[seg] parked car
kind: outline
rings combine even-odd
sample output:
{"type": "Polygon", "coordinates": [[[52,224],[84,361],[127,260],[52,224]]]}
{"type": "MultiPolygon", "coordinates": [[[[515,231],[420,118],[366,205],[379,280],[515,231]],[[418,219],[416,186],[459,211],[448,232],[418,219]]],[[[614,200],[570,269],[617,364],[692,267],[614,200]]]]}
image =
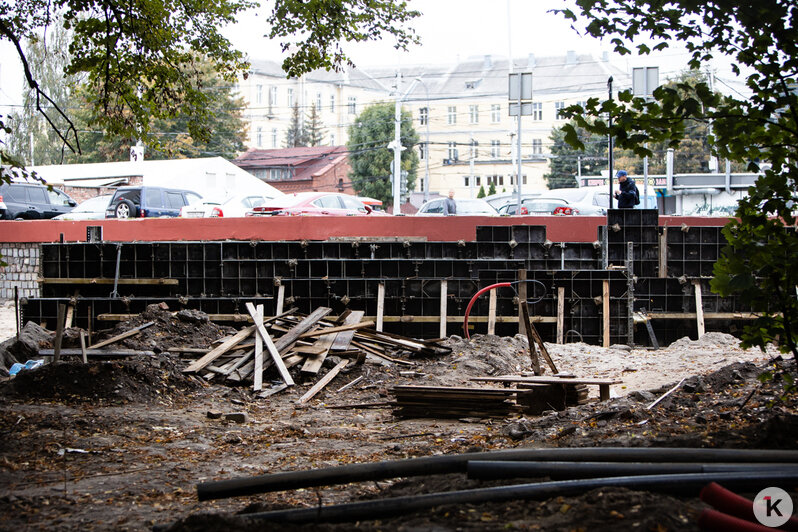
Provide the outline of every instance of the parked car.
{"type": "Polygon", "coordinates": [[[113,195],[111,194],[104,194],[86,200],[79,204],[71,211],[54,217],[55,220],[97,220],[105,218],[106,210],[113,195]]]}
{"type": "Polygon", "coordinates": [[[183,207],[180,212],[180,217],[193,218],[222,217],[241,217],[245,216],[247,212],[254,208],[265,204],[275,198],[258,194],[237,194],[229,196],[220,202],[206,199],[183,207]]]}
{"type": "Polygon", "coordinates": [[[200,201],[202,197],[193,191],[181,189],[173,189],[143,185],[119,187],[115,192],[105,212],[105,218],[116,218],[120,219],[152,217],[177,217],[184,206],[200,201]]]}
{"type": "MultiPolygon", "coordinates": [[[[517,205],[517,199],[518,197],[517,192],[507,192],[486,196],[484,199],[501,213],[503,208],[507,205],[517,205]]],[[[541,190],[536,192],[523,192],[521,197],[522,201],[540,196],[542,194],[541,190]]]]}
{"type": "Polygon", "coordinates": [[[522,214],[537,215],[544,214],[569,215],[605,215],[609,206],[609,190],[604,186],[590,187],[554,189],[543,192],[540,196],[522,201],[522,214]],[[527,210],[525,214],[523,208],[527,210]]]}
{"type": "Polygon", "coordinates": [[[374,213],[372,209],[354,196],[338,193],[316,192],[300,192],[302,193],[289,194],[274,199],[261,206],[256,207],[247,213],[247,216],[276,215],[293,215],[352,216],[362,216],[374,213]]]}
{"type": "Polygon", "coordinates": [[[372,208],[373,211],[383,211],[383,202],[380,200],[368,197],[358,197],[357,199],[366,205],[372,208]]]}
{"type": "Polygon", "coordinates": [[[4,219],[7,208],[2,196],[0,196],[0,219],[4,219]]]}
{"type": "Polygon", "coordinates": [[[64,192],[57,189],[50,189],[41,183],[23,182],[12,182],[0,184],[0,195],[5,206],[4,219],[50,219],[60,214],[70,211],[78,204],[64,192]]]}
{"type": "MultiPolygon", "coordinates": [[[[461,216],[498,216],[498,211],[483,199],[455,199],[456,203],[456,215],[461,216]]],[[[445,198],[427,201],[419,210],[416,214],[421,216],[434,215],[443,215],[443,206],[445,198]]]]}

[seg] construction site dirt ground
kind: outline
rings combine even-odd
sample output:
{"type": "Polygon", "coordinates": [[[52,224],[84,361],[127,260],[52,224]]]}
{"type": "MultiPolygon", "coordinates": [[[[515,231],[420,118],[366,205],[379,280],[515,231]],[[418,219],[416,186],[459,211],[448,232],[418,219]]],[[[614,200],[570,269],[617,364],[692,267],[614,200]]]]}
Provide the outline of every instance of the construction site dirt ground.
{"type": "MultiPolygon", "coordinates": [[[[656,351],[618,346],[605,348],[579,343],[546,345],[558,369],[578,376],[616,378],[624,382],[611,387],[611,399],[528,417],[440,419],[401,419],[390,408],[390,387],[402,384],[476,386],[471,378],[529,371],[530,361],[525,337],[504,338],[475,334],[470,341],[454,336],[444,341],[452,353],[425,358],[402,356],[414,366],[388,364],[369,357],[363,365],[350,365],[306,405],[296,402],[315,381],[303,382],[267,398],[256,398],[249,388],[207,383],[182,371],[189,359],[168,354],[102,362],[59,362],[0,381],[0,530],[146,530],[155,525],[172,525],[172,530],[283,529],[283,524],[253,525],[236,519],[238,513],[329,504],[493,485],[456,475],[425,476],[270,493],[205,502],[197,500],[196,485],[202,482],[355,463],[519,447],[717,447],[794,449],[798,436],[798,414],[795,394],[785,393],[782,379],[757,380],[761,372],[786,367],[795,374],[793,358],[780,362],[776,351],[743,350],[732,335],[712,331],[698,340],[683,339],[656,351]],[[208,417],[208,412],[247,414],[241,423],[208,417]],[[680,381],[681,386],[653,407],[649,405],[680,381]],[[362,375],[363,379],[344,391],[337,390],[362,375]]],[[[374,521],[336,524],[284,525],[284,529],[322,530],[698,530],[696,519],[704,504],[693,494],[667,495],[617,488],[599,488],[581,495],[538,501],[456,505],[374,521]]],[[[195,334],[180,339],[153,331],[135,347],[188,344],[213,340],[195,334]]],[[[0,341],[15,335],[13,306],[0,306],[0,341]]],[[[325,363],[324,373],[337,361],[333,358],[325,363]]],[[[598,391],[591,386],[591,397],[598,399],[598,391]]]]}

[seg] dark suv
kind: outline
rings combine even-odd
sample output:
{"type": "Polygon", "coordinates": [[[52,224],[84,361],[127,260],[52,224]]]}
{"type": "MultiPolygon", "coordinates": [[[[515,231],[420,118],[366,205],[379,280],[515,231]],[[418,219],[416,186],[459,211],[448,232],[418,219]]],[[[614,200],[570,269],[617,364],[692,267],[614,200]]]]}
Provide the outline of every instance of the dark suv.
{"type": "Polygon", "coordinates": [[[72,210],[78,204],[65,193],[57,189],[50,189],[46,186],[38,183],[18,182],[0,184],[0,201],[5,202],[6,210],[2,215],[2,219],[49,219],[72,210]]]}
{"type": "Polygon", "coordinates": [[[200,195],[190,190],[173,189],[143,185],[141,186],[127,186],[118,188],[114,194],[106,211],[105,217],[123,219],[145,217],[178,217],[182,207],[193,203],[202,199],[200,195]]]}

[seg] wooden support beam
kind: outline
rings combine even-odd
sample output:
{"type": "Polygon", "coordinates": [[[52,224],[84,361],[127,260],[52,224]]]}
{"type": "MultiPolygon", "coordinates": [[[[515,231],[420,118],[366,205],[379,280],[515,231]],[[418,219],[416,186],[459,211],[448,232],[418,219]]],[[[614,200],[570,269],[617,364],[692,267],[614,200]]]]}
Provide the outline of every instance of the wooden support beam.
{"type": "Polygon", "coordinates": [[[297,401],[299,404],[303,404],[311,399],[339,374],[342,369],[348,364],[349,360],[342,360],[322,378],[307,392],[297,401]]]}
{"type": "Polygon", "coordinates": [[[443,338],[447,337],[447,313],[448,291],[448,280],[441,280],[440,307],[440,329],[439,336],[443,338]]]}
{"type": "Polygon", "coordinates": [[[357,323],[349,324],[333,327],[322,328],[317,330],[304,333],[299,336],[299,338],[312,338],[321,336],[325,336],[329,334],[336,334],[340,332],[347,332],[370,327],[374,325],[374,321],[365,321],[357,323]]]}
{"type": "Polygon", "coordinates": [[[556,340],[558,344],[564,344],[564,320],[565,298],[565,287],[560,287],[558,287],[557,304],[557,325],[556,340]]]}
{"type": "MultiPolygon", "coordinates": [[[[403,315],[405,316],[383,316],[383,323],[439,323],[442,317],[436,316],[403,315]]],[[[209,320],[215,322],[253,322],[250,316],[242,314],[208,314],[209,320]]],[[[126,314],[104,313],[96,317],[97,321],[110,322],[126,321],[137,316],[139,314],[126,314]]],[[[556,316],[533,316],[529,319],[534,323],[556,323],[556,316]]],[[[505,316],[497,315],[496,323],[518,323],[519,319],[517,316],[505,316]]],[[[487,323],[489,317],[470,315],[468,323],[487,323]]],[[[465,316],[459,315],[446,316],[446,322],[462,324],[465,316]]],[[[363,320],[376,321],[376,316],[363,316],[363,320]]]]}
{"type": "MultiPolygon", "coordinates": [[[[254,354],[255,363],[254,368],[253,387],[253,391],[261,391],[263,382],[263,340],[259,334],[255,335],[254,354]]],[[[264,308],[262,304],[259,304],[255,309],[255,314],[253,317],[256,323],[262,323],[264,318],[263,314],[264,308]]]]}
{"type": "Polygon", "coordinates": [[[61,347],[65,320],[66,304],[60,303],[57,310],[57,316],[56,333],[54,345],[53,361],[56,362],[60,361],[61,347]]]}
{"type": "Polygon", "coordinates": [[[533,324],[530,321],[527,325],[530,332],[537,343],[541,353],[554,374],[558,374],[559,372],[557,368],[549,354],[542,339],[533,324]]]}
{"type": "MultiPolygon", "coordinates": [[[[154,351],[148,351],[125,349],[101,349],[87,348],[85,351],[87,357],[115,357],[138,356],[155,356],[154,351]]],[[[80,348],[62,348],[59,355],[63,357],[70,356],[76,356],[83,357],[83,350],[80,348]]],[[[39,356],[54,356],[56,349],[40,349],[38,352],[39,356]]]]}
{"type": "Polygon", "coordinates": [[[281,377],[287,386],[292,386],[295,384],[282,359],[279,352],[265,328],[262,319],[258,320],[256,314],[256,310],[254,306],[251,302],[247,302],[245,306],[255,321],[255,330],[261,337],[281,377]]]}
{"type": "Polygon", "coordinates": [[[43,278],[38,281],[43,284],[54,284],[89,285],[95,284],[104,285],[113,285],[115,282],[119,285],[179,285],[179,279],[155,278],[121,278],[117,279],[111,278],[43,278]]]}
{"type": "Polygon", "coordinates": [[[698,338],[701,338],[705,333],[705,326],[703,310],[702,295],[702,291],[700,281],[696,280],[693,281],[695,293],[696,319],[698,334],[698,338]]]}
{"type": "Polygon", "coordinates": [[[275,314],[279,315],[283,313],[284,300],[285,292],[285,285],[280,284],[278,288],[278,293],[275,314]]]}
{"type": "Polygon", "coordinates": [[[87,362],[86,341],[85,334],[85,333],[82,329],[79,334],[81,354],[82,354],[82,361],[85,365],[87,362]]]}
{"type": "Polygon", "coordinates": [[[602,286],[603,320],[603,347],[610,347],[610,307],[609,284],[609,280],[603,280],[602,286]]]}
{"type": "Polygon", "coordinates": [[[526,330],[525,323],[529,323],[528,308],[525,319],[524,314],[522,307],[521,302],[526,302],[527,298],[527,285],[526,281],[527,277],[527,271],[524,269],[519,269],[517,274],[519,282],[518,287],[519,308],[518,309],[518,334],[526,335],[526,330]]]}
{"type": "Polygon", "coordinates": [[[667,259],[668,251],[667,238],[667,234],[668,228],[666,226],[662,228],[662,234],[659,235],[659,264],[658,273],[660,278],[667,278],[667,259]]]}
{"type": "Polygon", "coordinates": [[[385,296],[385,287],[384,283],[379,283],[378,288],[377,304],[377,308],[376,331],[383,331],[384,302],[385,296]]]}
{"type": "Polygon", "coordinates": [[[207,353],[205,355],[188,366],[182,371],[185,373],[196,372],[204,368],[228,351],[232,349],[242,341],[251,335],[255,330],[255,325],[246,327],[231,337],[226,340],[221,344],[207,353]]]}
{"type": "Polygon", "coordinates": [[[494,289],[489,291],[489,304],[488,323],[488,327],[487,334],[491,335],[495,335],[496,318],[497,306],[497,293],[496,289],[494,289]]]}
{"type": "Polygon", "coordinates": [[[273,344],[281,354],[286,351],[300,338],[298,337],[313,328],[319,321],[330,313],[331,309],[327,307],[319,307],[306,317],[302,319],[299,323],[290,329],[273,344]]]}
{"type": "MultiPolygon", "coordinates": [[[[759,316],[753,313],[717,312],[704,312],[703,314],[704,320],[756,320],[759,316]]],[[[693,312],[684,313],[668,312],[656,312],[647,314],[648,319],[672,319],[693,320],[697,319],[697,313],[693,312]]]]}
{"type": "Polygon", "coordinates": [[[520,302],[523,318],[523,324],[527,337],[529,346],[529,350],[533,372],[537,375],[541,375],[541,371],[539,359],[537,355],[536,344],[535,338],[532,334],[530,328],[526,325],[530,323],[529,316],[528,305],[526,299],[522,299],[520,302]]]}
{"type": "Polygon", "coordinates": [[[108,339],[97,343],[92,346],[95,350],[117,342],[130,337],[134,336],[138,334],[144,329],[151,326],[156,322],[150,321],[132,329],[108,339]]]}

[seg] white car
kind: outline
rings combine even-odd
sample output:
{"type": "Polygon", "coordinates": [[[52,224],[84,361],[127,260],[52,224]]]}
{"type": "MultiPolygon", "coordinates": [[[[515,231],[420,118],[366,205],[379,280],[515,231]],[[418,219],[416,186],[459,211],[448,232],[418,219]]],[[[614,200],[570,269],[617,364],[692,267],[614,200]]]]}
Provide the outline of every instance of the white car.
{"type": "Polygon", "coordinates": [[[234,217],[243,217],[255,207],[262,205],[275,198],[259,194],[239,194],[228,197],[221,202],[206,200],[200,201],[193,204],[182,207],[180,213],[180,217],[191,218],[223,217],[227,218],[234,217]]]}
{"type": "Polygon", "coordinates": [[[105,219],[106,210],[114,194],[104,194],[85,200],[69,212],[55,216],[53,220],[96,220],[105,219]]]}
{"type": "MultiPolygon", "coordinates": [[[[456,205],[456,216],[498,216],[497,210],[483,199],[455,199],[456,205]]],[[[416,214],[421,216],[432,215],[443,215],[443,205],[445,198],[429,200],[419,210],[416,214]]]]}
{"type": "Polygon", "coordinates": [[[570,188],[552,189],[544,192],[539,196],[522,202],[521,214],[537,215],[544,214],[571,215],[606,215],[609,204],[609,187],[597,186],[593,187],[570,188]]]}

